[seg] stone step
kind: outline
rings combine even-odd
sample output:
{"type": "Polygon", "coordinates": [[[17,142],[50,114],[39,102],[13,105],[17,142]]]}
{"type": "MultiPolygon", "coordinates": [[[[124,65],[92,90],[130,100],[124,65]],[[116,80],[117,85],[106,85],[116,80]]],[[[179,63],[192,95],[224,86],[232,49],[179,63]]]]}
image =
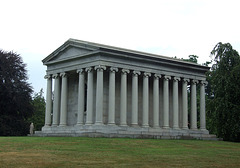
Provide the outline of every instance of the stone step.
{"type": "Polygon", "coordinates": [[[52,137],[91,137],[95,138],[98,137],[117,138],[129,138],[148,139],[173,139],[192,140],[196,140],[194,139],[203,140],[223,140],[219,138],[218,138],[214,135],[204,135],[204,136],[199,134],[198,136],[196,135],[193,136],[189,135],[180,135],[162,134],[153,134],[147,133],[149,134],[143,133],[131,133],[127,131],[126,132],[122,131],[119,133],[115,133],[97,132],[83,132],[79,133],[69,132],[64,132],[60,133],[58,132],[54,132],[44,133],[40,131],[38,131],[34,134],[28,136],[43,137],[47,136],[52,137]]]}

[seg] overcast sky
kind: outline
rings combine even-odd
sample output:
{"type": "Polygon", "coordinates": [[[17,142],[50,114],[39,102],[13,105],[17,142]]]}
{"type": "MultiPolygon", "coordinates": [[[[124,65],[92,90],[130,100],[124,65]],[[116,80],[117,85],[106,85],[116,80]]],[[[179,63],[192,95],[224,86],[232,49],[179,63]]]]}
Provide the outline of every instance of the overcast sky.
{"type": "Polygon", "coordinates": [[[42,60],[66,41],[71,38],[120,47],[152,53],[171,57],[186,58],[192,54],[199,56],[199,62],[202,63],[210,60],[210,53],[214,46],[219,42],[228,42],[232,44],[233,48],[240,52],[240,30],[239,13],[240,1],[236,0],[132,0],[67,0],[63,1],[59,0],[0,0],[0,49],[8,51],[14,51],[21,55],[24,61],[27,65],[29,80],[33,87],[35,92],[39,92],[41,88],[46,88],[46,82],[44,78],[46,67],[42,65],[42,60]]]}

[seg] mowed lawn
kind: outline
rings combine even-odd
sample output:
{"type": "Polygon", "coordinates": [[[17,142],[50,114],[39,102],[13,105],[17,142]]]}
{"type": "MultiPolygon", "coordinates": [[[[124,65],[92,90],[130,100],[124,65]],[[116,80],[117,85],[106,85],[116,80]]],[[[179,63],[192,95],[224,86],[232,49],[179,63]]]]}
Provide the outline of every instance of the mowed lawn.
{"type": "Polygon", "coordinates": [[[224,168],[229,167],[240,167],[240,143],[235,143],[219,141],[182,140],[161,140],[149,139],[101,138],[64,137],[0,137],[0,168],[11,167],[17,168],[20,167],[32,167],[30,168],[45,167],[54,168],[67,167],[140,167],[220,167],[224,168]]]}

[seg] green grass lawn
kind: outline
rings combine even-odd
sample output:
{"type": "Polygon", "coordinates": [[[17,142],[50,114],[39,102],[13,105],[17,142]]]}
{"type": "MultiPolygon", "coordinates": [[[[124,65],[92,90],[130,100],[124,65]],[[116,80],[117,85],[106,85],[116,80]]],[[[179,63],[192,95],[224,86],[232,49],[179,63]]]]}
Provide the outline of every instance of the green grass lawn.
{"type": "Polygon", "coordinates": [[[9,167],[29,167],[33,168],[38,167],[47,167],[51,168],[68,167],[165,167],[230,167],[240,167],[240,143],[235,143],[219,141],[180,140],[163,140],[147,139],[101,138],[60,137],[0,137],[0,168],[9,167]]]}

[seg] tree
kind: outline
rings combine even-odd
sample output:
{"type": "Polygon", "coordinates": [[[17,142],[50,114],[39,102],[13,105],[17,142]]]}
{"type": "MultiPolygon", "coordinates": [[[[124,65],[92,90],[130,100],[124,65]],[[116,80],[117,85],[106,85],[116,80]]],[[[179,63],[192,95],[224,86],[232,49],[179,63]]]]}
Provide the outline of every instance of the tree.
{"type": "Polygon", "coordinates": [[[220,41],[214,48],[211,53],[214,62],[212,66],[211,71],[207,78],[211,88],[209,95],[210,99],[207,105],[207,113],[210,118],[210,129],[216,132],[218,136],[223,138],[224,140],[235,141],[240,141],[240,57],[237,51],[232,48],[231,44],[227,43],[223,44],[220,41]]]}
{"type": "Polygon", "coordinates": [[[189,55],[188,57],[190,58],[186,59],[182,59],[185,61],[189,62],[198,63],[198,60],[196,59],[200,58],[196,55],[189,55]]]}
{"type": "Polygon", "coordinates": [[[11,52],[7,52],[0,50],[0,136],[19,135],[26,135],[29,131],[29,127],[30,123],[27,122],[27,118],[32,115],[33,109],[31,103],[31,99],[32,89],[30,85],[27,81],[28,77],[27,78],[26,64],[23,63],[22,58],[18,54],[11,52]]]}
{"type": "Polygon", "coordinates": [[[45,110],[45,100],[43,94],[43,90],[41,89],[39,93],[35,93],[35,96],[34,94],[32,102],[33,108],[33,116],[29,118],[29,123],[34,123],[34,129],[37,130],[42,130],[40,129],[44,126],[45,110]]]}

